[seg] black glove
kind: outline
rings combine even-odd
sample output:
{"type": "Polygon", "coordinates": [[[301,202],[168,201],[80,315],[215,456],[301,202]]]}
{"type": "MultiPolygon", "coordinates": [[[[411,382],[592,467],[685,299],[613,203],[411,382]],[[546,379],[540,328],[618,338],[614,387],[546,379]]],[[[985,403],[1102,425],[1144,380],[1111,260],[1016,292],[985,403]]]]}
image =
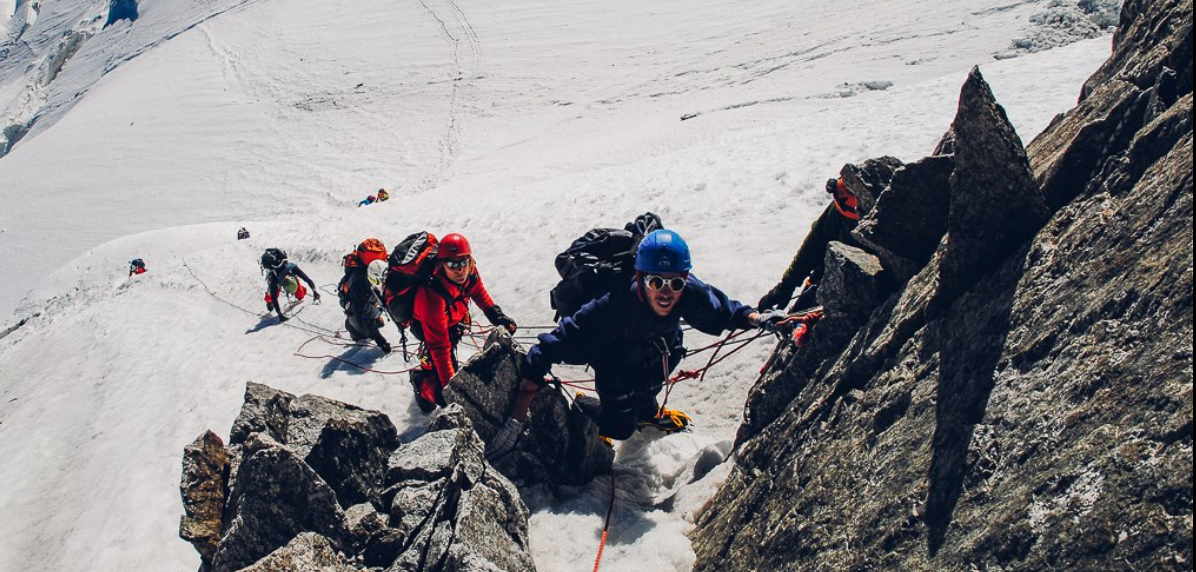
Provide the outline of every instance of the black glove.
{"type": "Polygon", "coordinates": [[[787,314],[779,310],[770,310],[765,312],[760,313],[756,320],[756,326],[762,330],[773,333],[778,333],[780,330],[780,323],[784,320],[788,318],[787,314]]]}
{"type": "Polygon", "coordinates": [[[757,305],[757,309],[762,312],[775,308],[785,309],[793,295],[795,288],[787,285],[782,281],[761,298],[757,305]]]}
{"type": "Polygon", "coordinates": [[[392,346],[385,340],[380,340],[376,342],[378,346],[384,353],[389,354],[392,350],[392,346]]]}
{"type": "Polygon", "coordinates": [[[318,302],[322,299],[321,298],[319,293],[313,289],[312,291],[313,299],[314,302],[318,302]]]}
{"type": "Polygon", "coordinates": [[[516,322],[505,314],[499,306],[495,305],[488,309],[484,310],[485,315],[492,325],[503,327],[507,329],[509,333],[514,333],[517,327],[516,322]]]}

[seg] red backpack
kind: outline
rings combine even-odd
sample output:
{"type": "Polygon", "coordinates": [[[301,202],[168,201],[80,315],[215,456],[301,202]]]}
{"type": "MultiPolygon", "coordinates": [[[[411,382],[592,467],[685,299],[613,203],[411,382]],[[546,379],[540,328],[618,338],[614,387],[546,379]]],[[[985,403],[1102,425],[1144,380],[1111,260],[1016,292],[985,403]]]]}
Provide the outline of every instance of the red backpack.
{"type": "Polygon", "coordinates": [[[372,261],[386,259],[388,254],[386,248],[380,240],[373,238],[369,238],[364,241],[351,252],[343,257],[344,275],[338,284],[338,298],[342,309],[348,309],[350,299],[348,290],[349,288],[348,279],[353,272],[359,270],[364,271],[372,261]]]}

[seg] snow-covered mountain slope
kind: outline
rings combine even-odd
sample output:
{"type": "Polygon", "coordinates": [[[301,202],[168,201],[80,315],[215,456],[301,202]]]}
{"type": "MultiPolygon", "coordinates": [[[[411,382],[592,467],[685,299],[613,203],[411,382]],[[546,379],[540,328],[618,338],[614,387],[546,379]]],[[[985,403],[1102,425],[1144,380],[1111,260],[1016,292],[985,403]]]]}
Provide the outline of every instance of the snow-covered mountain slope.
{"type": "Polygon", "coordinates": [[[405,195],[428,190],[484,188],[496,191],[681,149],[716,134],[800,113],[805,100],[867,90],[862,84],[907,86],[986,61],[1039,28],[1030,18],[1046,9],[1046,0],[1013,3],[856,0],[848,2],[794,1],[629,3],[531,0],[497,3],[452,0],[329,2],[313,0],[141,0],[136,19],[113,21],[109,1],[16,0],[0,55],[0,126],[15,143],[0,163],[0,268],[0,314],[7,314],[34,288],[18,317],[29,316],[54,289],[38,289],[47,274],[91,248],[120,236],[185,224],[239,220],[309,211],[312,204],[345,208],[381,186],[405,195]]]}
{"type": "MultiPolygon", "coordinates": [[[[928,153],[950,122],[964,73],[1021,34],[1034,4],[898,2],[609,3],[337,2],[261,0],[197,25],[103,75],[52,125],[23,138],[0,163],[3,293],[10,301],[48,274],[21,314],[40,313],[0,342],[0,571],[193,570],[199,558],[177,535],[180,451],[204,429],[225,432],[238,411],[245,380],[262,381],[294,393],[313,392],[384,411],[410,436],[427,421],[413,405],[405,377],[364,372],[292,353],[316,334],[341,328],[342,317],[334,302],[307,306],[286,326],[265,318],[257,256],[264,247],[280,246],[322,285],[336,283],[339,258],[353,243],[374,235],[391,245],[415,229],[467,234],[494,299],[526,327],[550,323],[547,293],[556,280],[551,258],[581,232],[653,210],[691,242],[699,275],[749,303],[774,283],[825,200],[820,183],[846,163],[886,154],[910,161],[928,153]],[[355,200],[383,185],[395,192],[389,203],[356,209],[355,200]],[[838,96],[864,81],[892,81],[888,90],[838,96]],[[125,265],[135,255],[148,261],[149,274],[126,280],[125,265]],[[250,241],[233,240],[241,224],[254,232],[250,241]]],[[[739,421],[744,394],[770,349],[761,342],[721,365],[703,382],[679,384],[669,403],[696,416],[695,432],[660,439],[645,434],[621,445],[618,462],[620,498],[602,570],[689,570],[688,516],[714,489],[722,471],[690,485],[686,475],[704,447],[725,447],[739,421]]],[[[1081,83],[1109,53],[1107,37],[984,66],[984,73],[1026,140],[1073,103],[1081,83]]],[[[535,557],[542,571],[584,568],[596,548],[610,483],[606,480],[557,498],[528,490],[535,557]]],[[[368,349],[349,352],[316,341],[303,349],[309,355],[342,357],[384,371],[405,370],[402,358],[368,349]]],[[[160,3],[142,2],[139,20],[106,28],[141,26],[160,3]]],[[[711,341],[694,335],[690,347],[711,341]]]]}

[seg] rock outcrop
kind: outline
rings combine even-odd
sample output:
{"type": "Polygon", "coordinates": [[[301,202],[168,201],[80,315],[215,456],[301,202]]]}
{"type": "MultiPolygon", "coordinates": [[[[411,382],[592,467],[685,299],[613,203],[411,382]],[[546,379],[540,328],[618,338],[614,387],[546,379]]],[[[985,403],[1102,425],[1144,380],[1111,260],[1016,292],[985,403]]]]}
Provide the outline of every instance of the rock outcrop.
{"type": "MultiPolygon", "coordinates": [[[[514,450],[500,459],[492,460],[495,468],[511,479],[524,484],[547,483],[555,485],[579,485],[589,482],[596,475],[610,473],[615,452],[598,440],[598,429],[589,417],[576,408],[559,388],[549,388],[539,392],[531,407],[528,426],[514,450]]],[[[510,407],[520,380],[519,365],[525,352],[509,335],[501,331],[496,331],[488,337],[481,351],[464,364],[445,391],[446,400],[461,406],[479,435],[487,442],[499,431],[510,407]]]]}
{"type": "Polygon", "coordinates": [[[368,567],[381,571],[535,571],[528,544],[527,511],[513,485],[484,461],[482,443],[462,409],[453,405],[436,416],[427,433],[409,444],[400,444],[396,429],[385,415],[314,395],[296,396],[251,382],[226,448],[210,430],[185,450],[182,490],[186,511],[179,534],[194,544],[202,556],[201,570],[215,572],[291,570],[344,571],[368,567]]]}
{"type": "MultiPolygon", "coordinates": [[[[815,325],[813,340],[799,351],[784,347],[749,399],[749,410],[768,413],[744,422],[731,475],[700,515],[693,535],[698,571],[804,570],[1190,570],[1192,565],[1193,360],[1192,2],[1127,0],[1112,58],[1087,84],[1079,106],[1058,119],[1024,151],[977,73],[968,79],[952,131],[955,142],[917,164],[951,160],[946,219],[934,215],[934,232],[917,233],[917,247],[903,252],[895,230],[942,197],[908,189],[941,186],[943,167],[898,170],[859,229],[861,243],[877,253],[895,288],[856,324],[815,325]]],[[[823,288],[819,300],[830,308],[842,294],[823,288]]]]}
{"type": "Polygon", "coordinates": [[[185,512],[180,524],[180,537],[190,542],[200,554],[205,567],[210,565],[223,531],[223,511],[227,494],[229,463],[227,451],[221,439],[213,432],[207,431],[184,449],[182,477],[180,487],[185,512]]]}

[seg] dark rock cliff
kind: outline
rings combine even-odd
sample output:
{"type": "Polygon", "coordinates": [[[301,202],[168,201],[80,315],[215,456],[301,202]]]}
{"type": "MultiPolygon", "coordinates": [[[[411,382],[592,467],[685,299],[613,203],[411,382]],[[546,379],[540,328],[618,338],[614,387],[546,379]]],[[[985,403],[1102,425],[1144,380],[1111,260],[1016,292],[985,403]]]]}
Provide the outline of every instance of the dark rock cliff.
{"type": "Polygon", "coordinates": [[[829,318],[814,328],[814,341],[799,349],[783,348],[754,393],[731,475],[699,517],[693,537],[699,571],[920,570],[1192,570],[1193,418],[1192,1],[1126,1],[1111,58],[1084,86],[1080,103],[1024,149],[977,70],[962,91],[950,154],[909,164],[895,173],[856,233],[885,271],[873,273],[868,254],[834,246],[827,256],[827,274],[847,277],[846,288],[819,288],[829,318]],[[939,193],[946,181],[948,212],[941,213],[939,193]],[[916,226],[919,213],[931,215],[930,225],[916,226]],[[832,307],[845,309],[838,321],[829,321],[832,307]],[[849,303],[859,287],[868,295],[849,303]]]}

